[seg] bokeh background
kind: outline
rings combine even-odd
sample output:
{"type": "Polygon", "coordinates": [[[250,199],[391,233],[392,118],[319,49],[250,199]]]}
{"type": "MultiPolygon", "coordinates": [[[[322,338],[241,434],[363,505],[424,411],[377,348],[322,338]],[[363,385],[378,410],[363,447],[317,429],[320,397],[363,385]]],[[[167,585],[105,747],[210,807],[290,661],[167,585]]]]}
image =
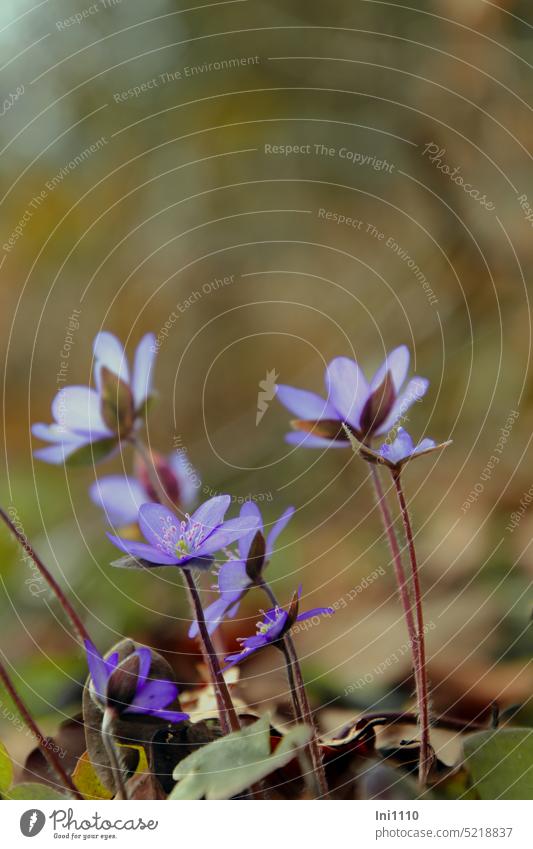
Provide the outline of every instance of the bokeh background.
{"type": "MultiPolygon", "coordinates": [[[[410,5],[382,0],[317,2],[238,0],[191,5],[164,0],[3,1],[0,8],[1,79],[0,164],[2,204],[0,345],[3,367],[2,500],[75,602],[100,650],[129,635],[165,652],[184,688],[199,680],[197,647],[186,638],[188,615],[179,574],[166,569],[150,575],[114,571],[104,518],[87,496],[95,475],[132,467],[128,452],[97,468],[67,470],[34,461],[30,423],[48,420],[66,340],[69,346],[67,383],[89,383],[92,339],[102,327],[120,335],[130,352],[148,329],[160,335],[171,315],[178,316],[161,343],[156,373],[159,400],[149,419],[147,438],[160,451],[183,448],[201,476],[200,498],[227,491],[237,500],[254,496],[271,523],[289,503],[298,507],[269,571],[277,593],[285,600],[302,581],[305,605],[338,603],[337,615],[296,636],[314,702],[325,704],[321,722],[330,731],[351,713],[409,705],[412,693],[405,633],[387,552],[364,463],[349,452],[293,450],[283,442],[290,415],[274,400],[256,426],[259,383],[273,370],[281,381],[321,391],[325,362],[339,354],[357,357],[370,374],[390,348],[405,342],[412,351],[414,371],[432,380],[427,398],[412,411],[408,425],[414,436],[454,440],[447,452],[417,461],[405,474],[422,568],[433,709],[472,719],[497,700],[503,710],[522,703],[521,723],[531,721],[530,617],[533,513],[532,428],[530,286],[533,240],[532,99],[533,16],[526,1],[436,0],[410,5]]],[[[78,709],[85,662],[54,600],[45,592],[31,592],[31,571],[5,531],[0,531],[0,649],[19,688],[47,732],[78,709]]],[[[262,709],[286,701],[286,685],[274,651],[243,667],[243,696],[262,709]]],[[[222,630],[218,648],[235,649],[235,637],[251,632],[263,599],[249,595],[239,617],[222,630]]],[[[19,760],[32,746],[1,694],[0,734],[19,760]]]]}

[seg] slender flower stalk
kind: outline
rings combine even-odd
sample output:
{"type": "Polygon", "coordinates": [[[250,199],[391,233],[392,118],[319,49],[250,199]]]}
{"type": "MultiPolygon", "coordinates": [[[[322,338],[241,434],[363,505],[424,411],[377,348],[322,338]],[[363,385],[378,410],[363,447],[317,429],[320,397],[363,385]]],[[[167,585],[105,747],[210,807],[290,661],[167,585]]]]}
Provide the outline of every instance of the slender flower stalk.
{"type": "MultiPolygon", "coordinates": [[[[315,778],[317,794],[320,798],[327,799],[329,794],[329,790],[318,739],[316,727],[307,694],[295,645],[290,632],[286,632],[283,637],[280,646],[285,658],[287,673],[296,720],[308,725],[312,731],[312,736],[307,747],[309,759],[315,778]]],[[[275,594],[269,584],[263,579],[260,585],[275,609],[280,607],[275,594]]]]}
{"type": "Polygon", "coordinates": [[[222,729],[226,733],[240,730],[240,723],[228,688],[226,683],[210,636],[206,625],[205,616],[198,591],[190,570],[184,569],[183,573],[186,580],[195,616],[198,623],[200,636],[206,661],[211,674],[213,684],[215,691],[222,729]]]}
{"type": "Polygon", "coordinates": [[[34,550],[26,538],[16,527],[4,510],[0,508],[0,516],[11,532],[27,554],[32,560],[40,573],[54,594],[63,610],[70,621],[79,639],[82,643],[89,638],[88,632],[77,613],[73,608],[59,585],[41,559],[34,550]]]}
{"type": "Polygon", "coordinates": [[[419,719],[421,731],[420,764],[419,769],[419,781],[422,786],[426,786],[429,771],[433,761],[429,737],[429,696],[428,689],[422,599],[418,565],[411,523],[401,481],[401,469],[391,470],[392,476],[396,490],[408,546],[412,575],[412,581],[417,633],[416,652],[413,652],[417,658],[419,666],[418,672],[419,678],[419,719]]]}
{"type": "Polygon", "coordinates": [[[128,794],[125,786],[123,772],[114,738],[113,727],[114,722],[117,717],[117,713],[113,709],[108,707],[104,712],[101,728],[101,735],[112,770],[115,787],[115,798],[118,800],[128,800],[128,794]]]}
{"type": "Polygon", "coordinates": [[[406,576],[402,561],[400,549],[390,512],[376,465],[371,467],[371,475],[382,520],[392,554],[393,566],[398,587],[398,591],[403,609],[410,643],[413,654],[413,664],[417,693],[417,698],[420,685],[418,677],[419,669],[419,663],[415,660],[414,655],[418,650],[417,630],[412,609],[412,601],[406,576]]]}
{"type": "Polygon", "coordinates": [[[82,795],[75,786],[71,778],[65,770],[53,748],[48,745],[46,739],[16,689],[2,661],[0,659],[0,679],[8,692],[27,726],[37,740],[42,753],[52,770],[57,776],[60,781],[73,796],[78,799],[83,799],[82,795]]]}
{"type": "MultiPolygon", "coordinates": [[[[205,615],[198,590],[190,570],[184,568],[183,572],[187,585],[189,601],[193,617],[198,623],[200,643],[205,664],[210,672],[215,694],[222,730],[224,734],[240,729],[240,723],[216,653],[206,625],[205,615]]],[[[176,507],[170,500],[159,478],[149,451],[140,438],[134,438],[133,445],[146,465],[146,470],[153,488],[157,494],[161,504],[168,505],[172,510],[176,507]]]]}

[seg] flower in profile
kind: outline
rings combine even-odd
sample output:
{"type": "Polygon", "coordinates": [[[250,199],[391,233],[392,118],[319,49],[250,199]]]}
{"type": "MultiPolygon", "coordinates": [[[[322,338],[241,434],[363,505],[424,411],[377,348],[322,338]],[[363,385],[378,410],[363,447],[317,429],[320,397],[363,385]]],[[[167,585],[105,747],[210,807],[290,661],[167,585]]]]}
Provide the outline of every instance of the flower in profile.
{"type": "Polygon", "coordinates": [[[327,607],[318,607],[300,614],[298,612],[301,588],[293,596],[288,612],[280,607],[273,608],[264,613],[263,619],[256,624],[256,634],[250,637],[238,639],[241,645],[241,651],[229,655],[225,658],[226,664],[224,671],[245,659],[260,649],[272,644],[276,644],[288,633],[295,623],[317,616],[334,614],[334,609],[327,607]]]}
{"type": "Polygon", "coordinates": [[[141,531],[147,542],[138,542],[122,538],[108,533],[109,539],[129,557],[114,562],[114,565],[134,567],[175,565],[188,568],[196,566],[206,567],[210,565],[214,553],[234,542],[251,531],[256,524],[250,517],[223,520],[232,499],[228,494],[208,499],[191,516],[187,515],[182,521],[164,505],[153,503],[145,503],[140,507],[137,520],[141,531]]]}
{"type": "Polygon", "coordinates": [[[414,403],[423,397],[429,385],[428,379],[413,376],[406,384],[410,357],[407,347],[403,345],[390,352],[369,382],[355,360],[344,357],[338,357],[332,360],[326,369],[325,380],[327,399],[308,391],[285,385],[278,385],[277,397],[297,418],[291,425],[299,432],[286,434],[288,443],[310,447],[346,447],[350,445],[345,426],[361,441],[366,441],[375,436],[386,434],[414,403]]]}
{"type": "MultiPolygon", "coordinates": [[[[260,581],[263,569],[268,563],[273,552],[275,542],[290,520],[295,511],[294,507],[288,507],[272,526],[265,538],[263,518],[256,502],[248,501],[241,507],[240,516],[242,520],[250,520],[251,529],[238,540],[238,557],[230,558],[221,565],[218,575],[218,585],[219,597],[205,609],[205,617],[209,633],[213,633],[226,615],[232,618],[236,615],[240,602],[247,591],[260,581]]],[[[198,633],[198,624],[195,620],[189,630],[189,637],[195,637],[198,633]]]]}
{"type": "Polygon", "coordinates": [[[385,443],[380,447],[378,452],[389,464],[397,467],[402,465],[416,455],[434,450],[437,446],[433,439],[427,438],[423,439],[416,447],[410,435],[404,428],[399,427],[394,441],[390,443],[385,443]]]}
{"type": "Polygon", "coordinates": [[[137,347],[131,374],[123,346],[117,337],[105,330],[97,335],[93,344],[95,388],[84,386],[69,386],[59,390],[52,403],[53,424],[36,423],[31,429],[34,436],[52,444],[35,452],[37,458],[53,464],[65,462],[91,462],[105,457],[116,448],[119,440],[128,438],[141,422],[151,391],[151,378],[156,349],[154,334],[148,334],[143,337],[137,347]]]}
{"type": "Polygon", "coordinates": [[[409,434],[404,428],[399,427],[392,442],[385,442],[375,451],[362,443],[358,443],[355,438],[351,437],[353,449],[369,462],[375,464],[387,465],[392,471],[399,472],[405,464],[415,457],[441,450],[451,444],[451,440],[438,444],[429,438],[425,438],[416,446],[409,434]]]}
{"type": "MultiPolygon", "coordinates": [[[[149,501],[159,503],[159,496],[152,485],[143,460],[136,458],[136,477],[117,475],[106,476],[95,480],[89,490],[92,501],[103,510],[109,523],[119,527],[136,523],[140,506],[149,501]]],[[[178,451],[165,458],[155,452],[151,452],[155,471],[168,498],[178,508],[189,508],[194,502],[200,479],[182,451],[178,451]]]]}
{"type": "Polygon", "coordinates": [[[86,655],[91,679],[90,692],[91,696],[104,711],[108,709],[121,716],[136,714],[149,715],[175,723],[189,719],[188,713],[165,709],[176,700],[179,691],[175,682],[148,678],[153,657],[149,648],[140,646],[119,663],[119,652],[115,652],[107,658],[102,657],[90,640],[85,640],[86,655]]]}

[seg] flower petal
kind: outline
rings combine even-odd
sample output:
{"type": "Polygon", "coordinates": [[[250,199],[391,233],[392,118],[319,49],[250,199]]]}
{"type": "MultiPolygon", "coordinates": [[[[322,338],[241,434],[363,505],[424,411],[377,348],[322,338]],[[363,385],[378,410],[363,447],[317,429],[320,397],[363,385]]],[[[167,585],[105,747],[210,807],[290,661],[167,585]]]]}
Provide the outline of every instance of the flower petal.
{"type": "Polygon", "coordinates": [[[133,700],[127,710],[127,712],[142,713],[147,709],[151,710],[164,708],[176,699],[179,691],[178,686],[173,682],[166,680],[148,680],[137,692],[133,700]]]}
{"type": "Polygon", "coordinates": [[[55,445],[35,450],[32,455],[37,459],[53,464],[58,465],[62,464],[65,460],[77,450],[83,446],[90,443],[90,439],[84,439],[82,442],[72,442],[64,443],[61,445],[55,445]]]}
{"type": "Polygon", "coordinates": [[[179,497],[181,503],[184,507],[188,507],[194,503],[198,491],[201,485],[201,481],[198,473],[191,464],[188,459],[186,452],[181,449],[172,453],[168,458],[168,462],[172,471],[175,476],[178,483],[179,497]]]}
{"type": "Polygon", "coordinates": [[[150,545],[173,557],[175,556],[175,548],[180,536],[180,520],[164,505],[148,502],[141,506],[138,515],[139,526],[143,535],[150,545]]]}
{"type": "Polygon", "coordinates": [[[166,554],[156,547],[147,544],[124,539],[107,532],[107,536],[114,545],[127,554],[134,558],[145,560],[155,565],[177,565],[179,559],[166,554]]]}
{"type": "MultiPolygon", "coordinates": [[[[228,611],[229,607],[238,607],[238,603],[235,605],[235,597],[230,598],[226,596],[221,596],[205,608],[204,614],[207,627],[209,634],[213,634],[220,624],[228,611]]],[[[191,638],[198,636],[199,632],[198,622],[195,620],[191,625],[189,629],[188,636],[191,638]]]]}
{"type": "Polygon", "coordinates": [[[195,555],[200,557],[206,555],[212,554],[221,549],[234,542],[242,536],[250,532],[251,528],[251,517],[240,518],[240,517],[226,521],[207,536],[194,552],[195,555]]]}
{"type": "Polygon", "coordinates": [[[388,432],[399,419],[403,418],[408,409],[416,402],[420,400],[425,394],[429,386],[429,380],[419,377],[414,377],[409,382],[404,392],[396,400],[388,416],[376,432],[376,435],[382,435],[388,432]]]}
{"type": "Polygon", "coordinates": [[[429,438],[424,438],[414,449],[413,453],[417,453],[429,450],[436,447],[436,443],[433,439],[429,438]]]}
{"type": "Polygon", "coordinates": [[[336,418],[336,411],[330,403],[316,394],[311,392],[286,385],[278,385],[276,396],[281,402],[288,409],[299,418],[306,419],[336,418]]]}
{"type": "Polygon", "coordinates": [[[274,524],[268,534],[266,540],[266,549],[265,556],[268,561],[272,553],[274,545],[279,535],[284,529],[296,511],[294,507],[288,507],[274,524]]]}
{"type": "Polygon", "coordinates": [[[397,463],[408,457],[413,453],[414,447],[413,441],[409,434],[405,429],[400,427],[398,429],[396,437],[392,443],[382,445],[379,452],[386,459],[392,463],[397,463]]]}
{"type": "Polygon", "coordinates": [[[52,413],[57,424],[67,430],[76,431],[82,435],[89,434],[93,440],[105,435],[111,435],[111,431],[107,427],[102,418],[100,408],[100,397],[96,391],[84,386],[68,386],[58,392],[52,402],[52,413]]]}
{"type": "Polygon", "coordinates": [[[318,607],[302,613],[297,616],[296,620],[297,622],[306,620],[315,616],[326,615],[331,615],[335,612],[333,608],[327,607],[318,607]]]}
{"type": "Polygon", "coordinates": [[[373,392],[381,385],[388,370],[391,374],[396,393],[399,393],[408,373],[410,358],[409,350],[406,345],[402,345],[387,354],[384,361],[371,380],[370,388],[373,392]]]}
{"type": "Polygon", "coordinates": [[[356,362],[346,357],[336,357],[328,366],[325,379],[329,398],[340,418],[358,429],[360,422],[360,415],[369,395],[369,385],[363,373],[356,362]]]}
{"type": "Polygon", "coordinates": [[[293,431],[286,434],[285,441],[289,444],[309,448],[345,448],[350,445],[348,440],[345,441],[340,439],[334,440],[329,440],[325,438],[316,436],[308,432],[297,432],[293,431]]]}
{"type": "Polygon", "coordinates": [[[142,646],[137,648],[135,652],[139,658],[139,665],[137,689],[140,689],[144,684],[148,675],[152,661],[152,655],[149,648],[142,646]]]}
{"type": "Polygon", "coordinates": [[[136,478],[117,475],[111,475],[96,480],[91,486],[89,491],[90,497],[94,504],[104,510],[108,522],[113,525],[121,526],[137,522],[139,509],[147,499],[147,494],[136,478]]]}
{"type": "Polygon", "coordinates": [[[247,574],[245,562],[238,560],[227,560],[221,567],[218,576],[218,587],[221,594],[230,594],[228,595],[238,594],[249,587],[251,583],[250,579],[247,574]]]}
{"type": "Polygon", "coordinates": [[[95,693],[102,702],[105,702],[106,698],[107,685],[110,673],[108,665],[104,659],[99,653],[94,645],[89,639],[85,639],[84,642],[86,653],[87,661],[91,678],[93,683],[95,693]]]}
{"type": "Polygon", "coordinates": [[[246,560],[253,540],[258,530],[263,530],[263,523],[261,513],[256,503],[252,501],[247,501],[242,506],[240,512],[241,518],[250,517],[256,520],[256,526],[251,529],[249,533],[241,537],[238,542],[238,548],[240,557],[244,560],[246,560]]]}
{"type": "Polygon", "coordinates": [[[104,367],[116,375],[128,385],[130,380],[129,368],[123,345],[115,335],[107,331],[103,331],[97,334],[93,344],[93,353],[95,360],[95,365],[94,369],[96,385],[99,391],[101,387],[100,376],[101,368],[104,367]]]}
{"type": "Polygon", "coordinates": [[[228,495],[220,495],[212,498],[203,503],[191,516],[191,521],[204,526],[205,532],[202,538],[203,539],[223,522],[224,517],[231,503],[231,497],[228,495]]]}
{"type": "Polygon", "coordinates": [[[156,340],[153,333],[148,333],[142,338],[137,347],[134,357],[132,385],[132,390],[135,408],[138,409],[144,402],[151,393],[152,385],[152,377],[153,367],[157,352],[156,349],[156,340]]]}

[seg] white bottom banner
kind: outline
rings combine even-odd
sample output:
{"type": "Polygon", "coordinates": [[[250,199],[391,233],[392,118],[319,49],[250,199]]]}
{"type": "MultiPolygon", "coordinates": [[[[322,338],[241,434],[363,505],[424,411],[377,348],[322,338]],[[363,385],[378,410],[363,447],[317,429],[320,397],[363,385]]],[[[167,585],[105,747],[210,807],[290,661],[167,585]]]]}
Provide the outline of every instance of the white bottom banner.
{"type": "Polygon", "coordinates": [[[316,847],[337,840],[342,845],[348,838],[350,846],[364,849],[372,844],[384,847],[445,846],[453,843],[454,848],[479,846],[524,848],[531,845],[530,817],[526,818],[531,803],[515,801],[431,801],[410,803],[359,801],[315,802],[267,802],[263,801],[221,802],[176,802],[160,801],[122,802],[118,801],[57,803],[38,800],[34,808],[28,801],[7,801],[2,804],[2,844],[8,848],[26,845],[35,837],[35,847],[57,846],[66,841],[97,844],[102,841],[133,847],[148,847],[154,839],[167,842],[169,847],[185,844],[214,845],[239,849],[272,849],[273,834],[284,843],[293,839],[298,846],[316,847]],[[231,816],[222,807],[232,805],[231,816]],[[277,811],[268,811],[272,806],[278,806],[277,811]]]}

